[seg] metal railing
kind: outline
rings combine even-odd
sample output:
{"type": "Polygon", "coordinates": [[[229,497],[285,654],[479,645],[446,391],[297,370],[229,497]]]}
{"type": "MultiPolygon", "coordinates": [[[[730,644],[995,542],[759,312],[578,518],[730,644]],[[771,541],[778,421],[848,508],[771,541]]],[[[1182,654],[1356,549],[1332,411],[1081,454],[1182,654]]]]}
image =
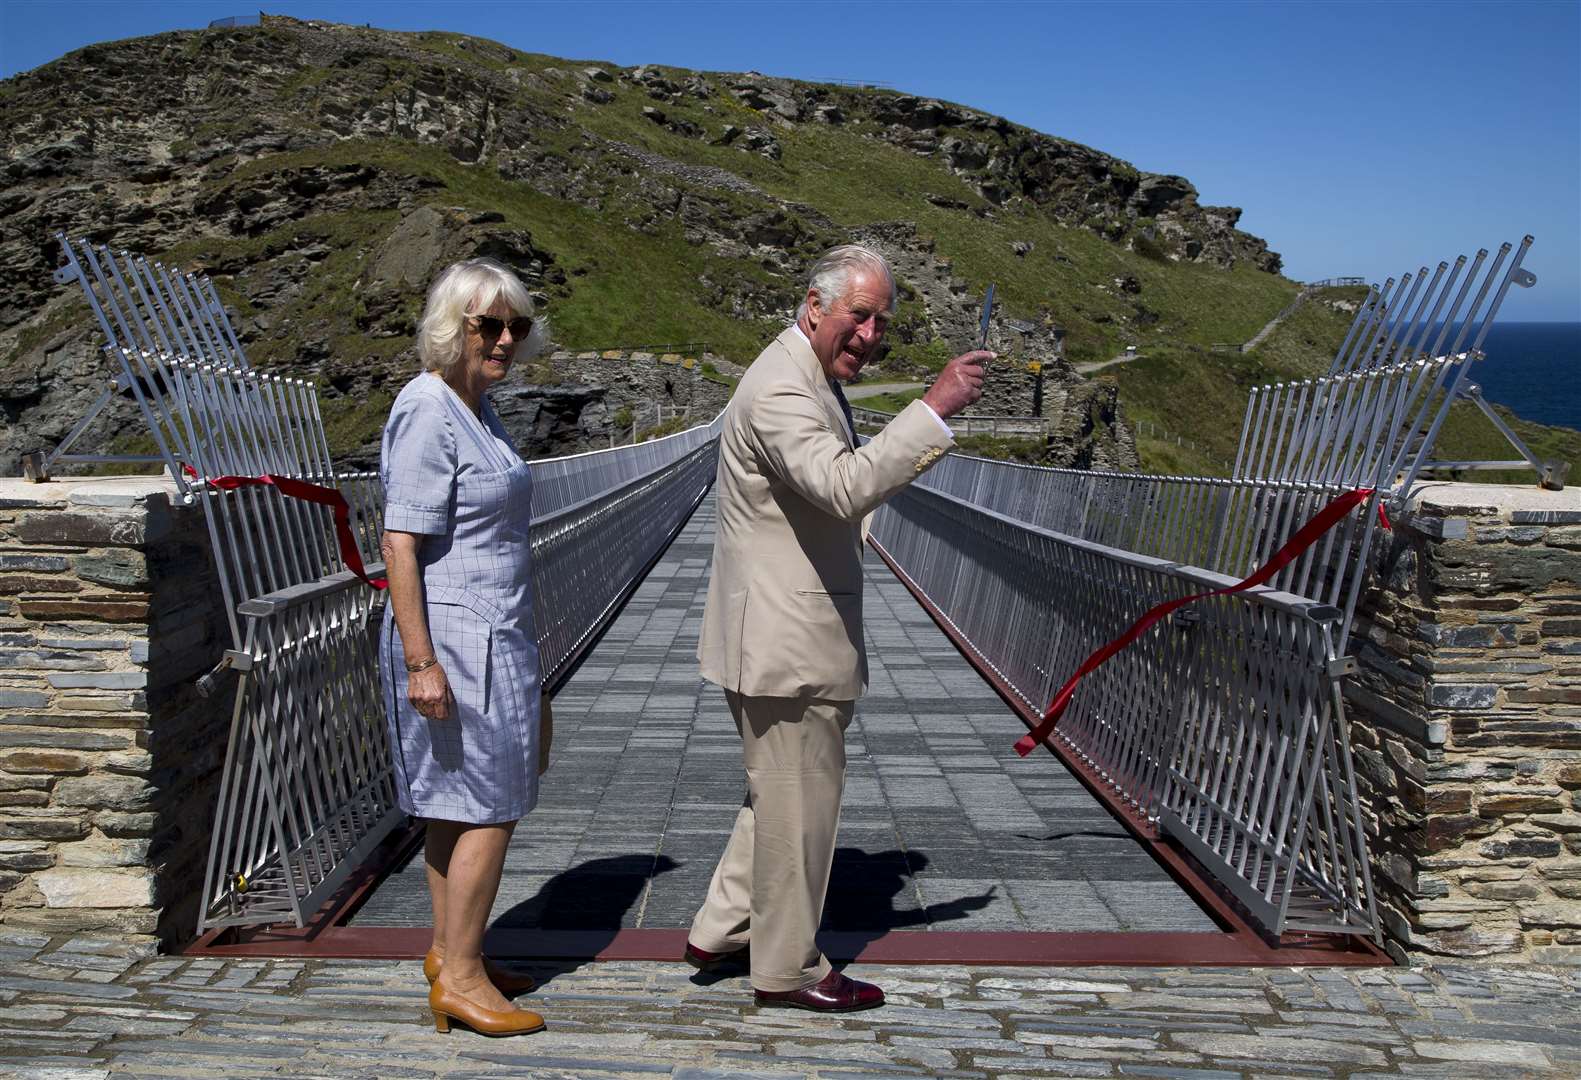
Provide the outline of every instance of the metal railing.
{"type": "MultiPolygon", "coordinates": [[[[956,414],[945,421],[956,435],[988,434],[995,436],[1041,437],[1048,434],[1053,422],[1049,418],[1033,416],[1000,416],[956,414]]],[[[853,421],[861,426],[882,427],[894,419],[895,413],[852,405],[853,421]]]]}
{"type": "Polygon", "coordinates": [[[1479,255],[1450,303],[1460,273],[1442,264],[1427,291],[1390,281],[1361,307],[1325,378],[1256,388],[1249,398],[1230,479],[1077,472],[951,455],[877,514],[872,536],[914,588],[950,624],[958,640],[1036,716],[1084,659],[1158,603],[1231,585],[1263,564],[1333,497],[1362,487],[1373,491],[1361,514],[1351,514],[1258,588],[1197,602],[1147,631],[1082,682],[1051,738],[1109,787],[1115,799],[1185,847],[1268,931],[1313,930],[1379,935],[1340,682],[1355,665],[1345,650],[1368,569],[1379,503],[1401,509],[1417,474],[1433,466],[1432,447],[1506,292],[1534,280],[1518,267],[1529,238],[1506,266],[1509,244],[1489,266],[1470,306],[1463,305],[1487,253],[1479,255]]]}
{"type": "MultiPolygon", "coordinates": [[[[1519,265],[1531,238],[1506,266],[1507,244],[1465,307],[1485,255],[1441,267],[1423,293],[1425,270],[1369,295],[1325,378],[1256,388],[1250,395],[1230,479],[1078,472],[951,456],[876,515],[873,537],[970,650],[1035,713],[1080,660],[1155,603],[1230,584],[1260,565],[1333,495],[1364,486],[1372,501],[1258,588],[1201,602],[1151,630],[1084,683],[1053,737],[1162,834],[1177,839],[1271,931],[1379,932],[1340,689],[1353,614],[1369,561],[1377,502],[1401,505],[1415,476],[1436,466],[1431,449],[1509,286],[1533,282],[1519,265]]],[[[181,491],[203,501],[237,645],[226,656],[241,673],[209,863],[201,927],[293,920],[299,925],[396,821],[369,625],[380,599],[344,568],[328,512],[255,487],[222,494],[201,480],[271,471],[344,490],[360,550],[374,553],[381,497],[367,476],[336,476],[312,386],[250,370],[208,283],[64,240],[68,264],[109,338],[120,390],[133,394],[181,491]]],[[[534,463],[532,543],[542,669],[549,684],[564,678],[699,502],[713,479],[720,420],[649,443],[534,463]]]]}
{"type": "MultiPolygon", "coordinates": [[[[1229,887],[1258,921],[1272,928],[1371,933],[1376,927],[1365,848],[1331,654],[1338,610],[1289,593],[1261,588],[1195,605],[1192,618],[1162,623],[1083,682],[1054,736],[1093,769],[1119,800],[1181,842],[1229,887]]],[[[1042,529],[926,487],[913,486],[879,512],[872,538],[987,668],[1037,714],[1092,649],[1120,635],[1137,615],[1158,602],[1230,585],[1234,578],[1042,529]]]]}
{"type": "MultiPolygon", "coordinates": [[[[292,921],[300,927],[381,839],[404,819],[394,801],[376,654],[381,597],[348,572],[246,601],[248,674],[238,698],[212,842],[200,928],[292,921]]],[[[534,481],[531,539],[535,627],[543,683],[551,691],[561,684],[705,495],[713,479],[718,423],[639,445],[530,463],[534,481]]]]}
{"type": "Polygon", "coordinates": [[[583,649],[598,635],[700,503],[714,479],[721,418],[713,422],[646,443],[531,463],[534,484],[532,538],[536,628],[544,684],[553,689],[568,676],[583,649]],[[539,500],[537,487],[540,475],[557,480],[561,494],[539,500]],[[578,499],[563,501],[572,490],[588,492],[578,499]]]}
{"type": "MultiPolygon", "coordinates": [[[[1533,287],[1537,277],[1521,265],[1534,239],[1527,235],[1518,246],[1505,243],[1489,263],[1489,252],[1482,248],[1470,262],[1462,255],[1452,264],[1440,261],[1429,280],[1426,266],[1370,290],[1330,368],[1330,375],[1380,369],[1417,359],[1452,357],[1470,361],[1483,359],[1482,345],[1511,286],[1533,287]]],[[[1421,473],[1446,470],[1533,469],[1542,487],[1558,491],[1564,487],[1568,463],[1539,458],[1482,397],[1480,387],[1469,380],[1469,362],[1453,370],[1433,386],[1422,417],[1427,421],[1416,442],[1400,448],[1406,470],[1401,489],[1408,488],[1421,473]],[[1521,460],[1432,460],[1430,451],[1454,404],[1463,401],[1474,405],[1520,456],[1521,460]]]]}
{"type": "Polygon", "coordinates": [[[45,480],[57,463],[148,463],[165,465],[186,502],[193,501],[171,441],[180,435],[149,404],[164,392],[156,370],[162,357],[181,356],[225,368],[247,369],[248,362],[210,280],[202,275],[181,272],[133,254],[70,239],[58,232],[64,264],[53,273],[57,284],[78,283],[106,339],[105,351],[116,373],[55,449],[23,456],[24,473],[31,479],[45,480]],[[75,453],[71,450],[116,394],[133,394],[159,451],[157,455],[75,453]]]}
{"type": "MultiPolygon", "coordinates": [[[[200,911],[199,929],[292,920],[299,926],[404,817],[394,798],[375,645],[384,598],[346,567],[332,508],[288,497],[272,484],[246,484],[229,491],[212,480],[273,475],[337,490],[347,503],[351,539],[369,572],[376,575],[383,495],[374,473],[337,474],[312,384],[251,369],[209,282],[130,255],[60,238],[66,262],[57,279],[78,282],[108,341],[106,350],[121,371],[112,389],[132,394],[159,449],[162,462],[185,499],[203,506],[233,643],[207,685],[225,670],[239,672],[200,911]]],[[[713,483],[717,422],[633,446],[533,463],[532,547],[540,668],[549,687],[563,680],[713,483]]],[[[67,440],[75,439],[108,399],[107,392],[67,440]]],[[[60,449],[49,460],[69,460],[60,449]]]]}

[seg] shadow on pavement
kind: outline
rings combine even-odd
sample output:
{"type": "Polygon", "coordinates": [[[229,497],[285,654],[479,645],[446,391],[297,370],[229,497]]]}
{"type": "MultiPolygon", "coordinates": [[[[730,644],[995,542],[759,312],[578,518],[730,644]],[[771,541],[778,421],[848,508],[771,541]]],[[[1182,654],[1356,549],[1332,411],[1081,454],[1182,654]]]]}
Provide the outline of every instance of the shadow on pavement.
{"type": "MultiPolygon", "coordinates": [[[[925,852],[894,849],[871,853],[852,847],[836,848],[820,933],[839,932],[847,946],[854,939],[864,945],[895,930],[928,927],[938,923],[961,919],[992,904],[996,889],[993,885],[982,893],[924,907],[912,875],[927,868],[930,861],[925,852]]],[[[745,965],[732,964],[713,973],[697,973],[692,978],[693,984],[704,985],[748,974],[745,965]]]]}
{"type": "MultiPolygon", "coordinates": [[[[588,934],[588,956],[602,949],[621,930],[627,913],[635,906],[653,879],[678,867],[678,863],[666,855],[630,854],[589,860],[550,878],[535,895],[511,907],[496,919],[489,929],[580,931],[588,934]]],[[[542,985],[558,975],[577,970],[591,960],[531,964],[530,969],[542,985]]]]}

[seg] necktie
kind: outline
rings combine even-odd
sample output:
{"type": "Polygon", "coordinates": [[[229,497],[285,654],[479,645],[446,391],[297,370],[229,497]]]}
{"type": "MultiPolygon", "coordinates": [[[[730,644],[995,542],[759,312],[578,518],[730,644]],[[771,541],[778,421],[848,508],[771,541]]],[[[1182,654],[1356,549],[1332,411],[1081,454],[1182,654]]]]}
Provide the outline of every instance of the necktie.
{"type": "Polygon", "coordinates": [[[830,378],[829,385],[840,406],[846,422],[853,446],[857,445],[853,413],[850,405],[846,398],[838,381],[830,378]]]}

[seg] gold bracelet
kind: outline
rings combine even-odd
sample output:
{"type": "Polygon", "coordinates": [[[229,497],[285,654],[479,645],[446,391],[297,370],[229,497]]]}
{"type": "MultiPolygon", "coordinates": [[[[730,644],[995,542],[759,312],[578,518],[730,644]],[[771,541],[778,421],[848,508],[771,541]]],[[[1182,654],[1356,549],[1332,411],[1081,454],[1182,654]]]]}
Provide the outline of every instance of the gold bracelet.
{"type": "Polygon", "coordinates": [[[416,673],[438,664],[437,655],[430,655],[430,656],[415,663],[406,662],[405,666],[408,673],[416,673]]]}

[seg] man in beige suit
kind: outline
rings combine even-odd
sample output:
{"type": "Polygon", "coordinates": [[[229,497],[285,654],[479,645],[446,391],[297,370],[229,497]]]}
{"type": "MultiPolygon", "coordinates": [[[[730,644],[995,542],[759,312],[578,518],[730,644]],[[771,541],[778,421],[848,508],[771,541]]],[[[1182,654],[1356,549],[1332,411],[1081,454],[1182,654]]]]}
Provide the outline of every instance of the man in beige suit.
{"type": "Polygon", "coordinates": [[[845,766],[844,733],[868,679],[862,628],[862,548],[866,516],[941,458],[954,444],[945,419],[980,398],[986,352],[971,352],[952,360],[921,400],[913,402],[865,446],[858,447],[839,380],[853,378],[880,345],[897,300],[888,264],[872,250],[849,244],[829,251],[815,264],[797,321],[763,351],[743,377],[724,415],[717,478],[718,527],[699,650],[702,677],[723,687],[742,741],[749,793],[689,936],[685,959],[706,971],[748,955],[756,1002],[834,1012],[882,1005],[883,991],[835,972],[813,942],[823,910],[838,824],[845,766]]]}

